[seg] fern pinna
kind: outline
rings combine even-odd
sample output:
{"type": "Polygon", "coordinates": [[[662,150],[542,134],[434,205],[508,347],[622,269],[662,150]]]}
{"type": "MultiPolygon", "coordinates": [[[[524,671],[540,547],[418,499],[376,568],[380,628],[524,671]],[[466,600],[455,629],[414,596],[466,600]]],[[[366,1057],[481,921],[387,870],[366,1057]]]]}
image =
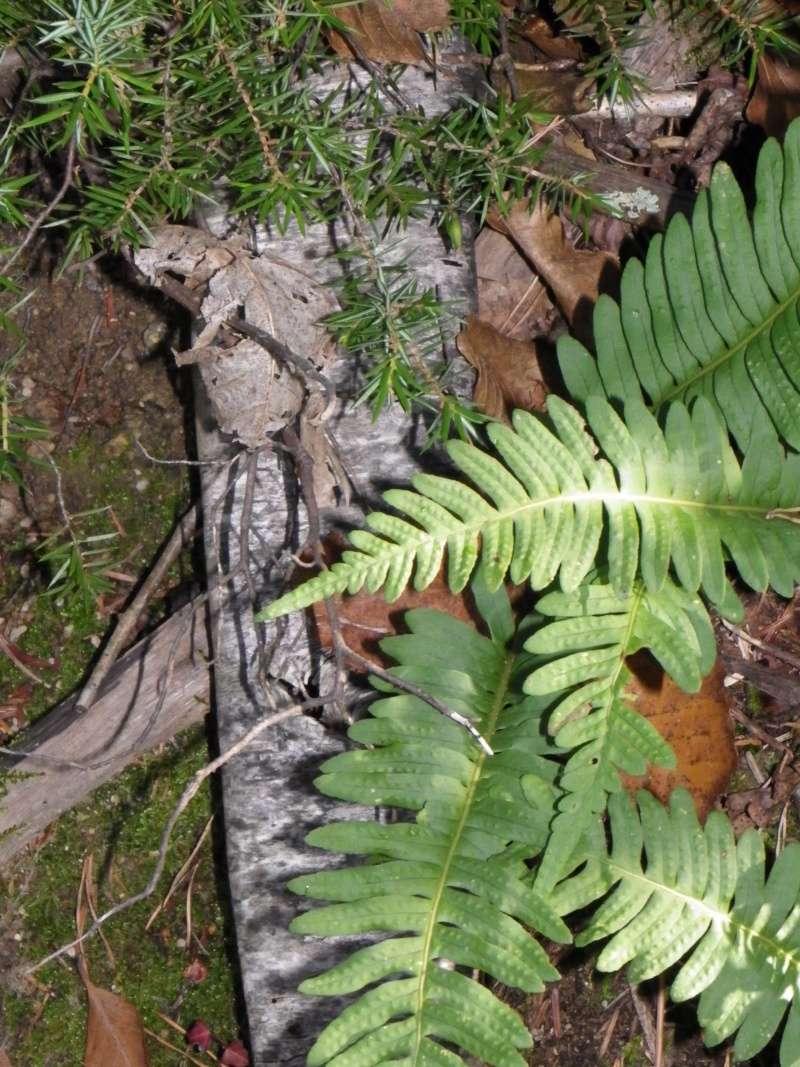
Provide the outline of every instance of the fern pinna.
{"type": "Polygon", "coordinates": [[[268,606],[259,616],[269,620],[333,594],[383,588],[391,601],[412,581],[418,590],[430,584],[447,555],[449,587],[461,591],[479,566],[483,604],[497,603],[505,576],[545,592],[537,607],[539,624],[510,668],[507,624],[500,639],[465,638],[457,624],[424,612],[412,616],[412,636],[387,642],[408,676],[471,718],[498,754],[488,758],[463,731],[411,697],[391,696],[352,735],[376,747],[327,764],[319,786],[336,797],[417,810],[416,823],[327,827],[311,836],[320,845],[380,859],[376,865],[300,879],[292,888],[338,903],[300,917],[299,932],[334,933],[389,930],[410,935],[371,945],[304,989],[340,994],[389,977],[327,1028],[308,1061],[352,1067],[457,1063],[456,1046],[495,1065],[517,1064],[528,1037],[500,1004],[458,968],[475,969],[527,990],[556,975],[520,923],[558,940],[567,936],[555,918],[612,892],[581,939],[614,934],[600,966],[631,962],[631,978],[657,974],[693,948],[672,989],[678,1000],[701,992],[699,1015],[711,1044],[737,1031],[736,1055],[751,1056],[769,1040],[791,1004],[780,1053],[782,1067],[800,1064],[800,942],[800,847],[787,848],[764,884],[762,839],[747,833],[735,848],[727,820],[715,813],[701,831],[683,794],[674,796],[669,814],[644,795],[637,815],[620,790],[618,772],[671,763],[672,753],[626,698],[626,656],[646,646],[683,688],[694,691],[715,657],[713,634],[701,596],[729,619],[742,613],[727,570],[752,588],[791,596],[800,575],[800,456],[783,448],[800,446],[800,119],[791,126],[783,149],[770,140],[759,157],[753,227],[729,170],[719,166],[690,223],[679,217],[652,243],[644,266],[633,262],[624,271],[620,304],[601,298],[595,313],[596,359],[569,338],[558,345],[564,379],[579,408],[550,396],[545,418],[515,411],[511,426],[488,426],[489,451],[458,440],[447,445],[451,460],[465,480],[418,474],[411,490],[393,489],[384,496],[396,513],[371,514],[338,564],[268,606]],[[610,810],[612,848],[607,852],[603,813],[610,810]]]}
{"type": "Polygon", "coordinates": [[[601,295],[594,311],[595,360],[578,341],[565,337],[558,342],[559,362],[569,391],[576,402],[603,395],[622,401],[646,395],[656,412],[678,398],[688,404],[697,396],[707,396],[720,406],[727,426],[743,451],[770,422],[791,448],[800,448],[800,326],[797,315],[800,298],[800,120],[795,120],[787,130],[783,150],[773,138],[767,141],[759,155],[756,178],[756,204],[751,228],[742,193],[726,163],[718,163],[714,170],[709,190],[699,193],[690,222],[676,215],[664,235],[652,238],[644,264],[631,259],[622,275],[620,305],[601,295]]]}
{"type": "Polygon", "coordinates": [[[754,1057],[770,1040],[789,1009],[780,1045],[780,1064],[785,1067],[800,1063],[800,847],[790,843],[777,858],[766,881],[763,837],[755,830],[747,830],[736,844],[729,821],[721,812],[712,811],[701,829],[690,795],[684,790],[675,790],[666,810],[647,792],[639,792],[637,809],[625,793],[616,795],[609,801],[610,849],[600,823],[580,858],[581,870],[561,882],[551,898],[560,914],[571,912],[605,898],[576,940],[580,946],[610,936],[595,965],[609,972],[628,964],[628,977],[633,983],[664,973],[690,952],[671,983],[671,998],[680,1002],[701,993],[698,1012],[706,1044],[712,1047],[737,1031],[733,1054],[737,1060],[754,1057]]]}
{"type": "Polygon", "coordinates": [[[382,931],[396,935],[358,950],[327,973],[302,983],[302,991],[325,995],[348,994],[380,981],[327,1027],[308,1055],[309,1066],[330,1063],[342,1067],[393,1062],[431,1067],[462,1062],[450,1046],[456,1046],[490,1064],[523,1067],[525,1061],[517,1050],[529,1047],[532,1039],[519,1018],[468,972],[479,970],[506,984],[533,992],[558,975],[527,926],[560,943],[570,940],[570,933],[553,909],[530,885],[525,861],[536,855],[547,838],[557,766],[550,758],[555,750],[541,724],[542,701],[520,693],[520,667],[527,657],[505,647],[513,629],[505,594],[500,590],[502,622],[490,641],[460,621],[427,609],[407,613],[410,634],[385,640],[382,647],[398,661],[397,675],[447,699],[454,709],[469,716],[495,751],[490,759],[466,732],[412,695],[393,695],[372,704],[371,717],[352,726],[349,736],[369,747],[327,760],[317,787],[334,797],[418,812],[414,822],[333,824],[311,832],[308,842],[327,849],[372,857],[376,862],[294,879],[291,890],[335,903],[303,913],[291,926],[297,933],[331,935],[382,931]]]}
{"type": "Polygon", "coordinates": [[[488,586],[496,589],[508,573],[514,583],[529,580],[534,589],[545,588],[558,575],[562,590],[575,591],[595,563],[605,533],[608,576],[618,596],[628,596],[639,573],[650,592],[660,591],[672,565],[679,584],[691,592],[701,589],[723,613],[735,616],[740,607],[725,577],[726,554],[747,584],[760,591],[770,585],[779,593],[790,596],[800,573],[800,455],[785,456],[774,434],[755,435],[740,467],[714,406],[700,396],[690,411],[678,402],[669,406],[664,430],[638,398],[626,402],[623,419],[604,398],[590,396],[585,407],[590,434],[577,410],[553,395],[547,403],[552,429],[529,412],[515,411],[512,428],[492,423],[486,431],[499,457],[459,440],[448,443],[450,457],[481,493],[454,479],[425,474],[413,477],[415,491],[389,489],[384,499],[414,522],[381,512],[366,517],[372,532],[357,530],[350,535],[351,548],[332,568],[281,597],[260,613],[259,619],[271,619],[334,594],[384,587],[387,599],[394,600],[407,585],[415,568],[414,588],[425,589],[437,575],[446,549],[449,557],[448,582],[454,593],[464,588],[480,557],[488,586]]]}

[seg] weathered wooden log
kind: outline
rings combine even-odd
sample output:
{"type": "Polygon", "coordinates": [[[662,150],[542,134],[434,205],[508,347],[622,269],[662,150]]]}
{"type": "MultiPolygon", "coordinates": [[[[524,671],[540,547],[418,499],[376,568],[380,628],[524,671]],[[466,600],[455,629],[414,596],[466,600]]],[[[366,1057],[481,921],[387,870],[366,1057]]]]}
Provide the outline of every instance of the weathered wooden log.
{"type": "Polygon", "coordinates": [[[0,754],[0,868],[59,816],[74,807],[140,755],[157,747],[184,729],[201,721],[208,712],[210,685],[208,627],[205,605],[192,602],[177,612],[120,658],[110,671],[93,706],[82,714],[75,712],[78,693],[71,696],[31,726],[19,748],[31,756],[0,754]]]}

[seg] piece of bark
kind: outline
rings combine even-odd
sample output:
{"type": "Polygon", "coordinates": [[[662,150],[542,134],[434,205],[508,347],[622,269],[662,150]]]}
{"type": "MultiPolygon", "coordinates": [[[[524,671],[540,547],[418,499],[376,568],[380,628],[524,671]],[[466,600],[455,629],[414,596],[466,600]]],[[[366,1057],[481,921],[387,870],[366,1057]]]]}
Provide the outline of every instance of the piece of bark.
{"type": "Polygon", "coordinates": [[[152,750],[182,730],[202,720],[208,711],[209,699],[208,637],[205,611],[190,603],[129,650],[112,668],[94,705],[82,715],[75,714],[76,694],[57,706],[25,732],[22,747],[44,757],[84,764],[103,764],[92,769],[62,768],[38,760],[0,754],[0,867],[7,863],[55,819],[78,804],[144,752],[152,750]],[[157,706],[171,653],[176,641],[167,693],[159,713],[142,744],[138,742],[157,706]]]}
{"type": "Polygon", "coordinates": [[[598,160],[594,161],[558,145],[553,145],[548,151],[542,169],[548,174],[571,179],[577,174],[582,174],[585,187],[593,193],[607,199],[618,208],[629,221],[662,229],[675,212],[690,215],[695,198],[690,192],[678,189],[668,182],[644,176],[637,170],[598,160]]]}

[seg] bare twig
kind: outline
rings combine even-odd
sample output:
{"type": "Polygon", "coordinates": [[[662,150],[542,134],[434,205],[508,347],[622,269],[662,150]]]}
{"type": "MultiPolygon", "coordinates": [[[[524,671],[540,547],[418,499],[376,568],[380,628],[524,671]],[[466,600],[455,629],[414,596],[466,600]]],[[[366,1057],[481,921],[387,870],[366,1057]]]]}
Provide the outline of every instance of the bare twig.
{"type": "Polygon", "coordinates": [[[76,707],[78,713],[85,712],[94,702],[100,687],[112,665],[134,632],[139,617],[178,555],[195,534],[198,520],[198,507],[194,504],[177,524],[167,544],[131,602],[118,618],[116,627],[80,693],[76,707]]]}
{"type": "Polygon", "coordinates": [[[334,386],[330,380],[324,375],[305,357],[295,352],[269,333],[242,319],[228,319],[225,324],[229,328],[253,340],[276,358],[305,377],[319,384],[326,396],[326,407],[320,418],[323,422],[332,411],[336,398],[334,386]]]}
{"type": "Polygon", "coordinates": [[[25,238],[2,267],[3,272],[7,272],[31,242],[41,227],[65,196],[72,183],[72,173],[74,165],[77,141],[77,136],[74,132],[69,142],[62,184],[50,203],[44,208],[31,224],[25,238]]]}
{"type": "Polygon", "coordinates": [[[733,635],[754,647],[787,663],[800,670],[800,658],[774,645],[762,641],[750,635],[743,629],[730,624],[724,619],[720,619],[721,625],[733,635]]]}
{"type": "Polygon", "coordinates": [[[168,849],[175,825],[205,780],[251,744],[255,739],[268,729],[293,717],[300,716],[311,707],[319,706],[325,700],[319,699],[293,705],[263,719],[248,730],[227,750],[196,773],[184,790],[169,817],[163,831],[157,859],[149,880],[143,890],[122,900],[98,917],[87,930],[74,940],[56,950],[26,970],[25,975],[33,974],[47,964],[71,952],[96,933],[108,920],[151,896],[158,884],[165,868],[168,849]]]}
{"type": "Polygon", "coordinates": [[[493,750],[469,719],[417,686],[383,669],[370,660],[357,653],[348,646],[344,645],[345,654],[365,670],[400,690],[416,697],[429,705],[441,714],[450,719],[466,730],[473,738],[486,755],[494,756],[493,750]]]}

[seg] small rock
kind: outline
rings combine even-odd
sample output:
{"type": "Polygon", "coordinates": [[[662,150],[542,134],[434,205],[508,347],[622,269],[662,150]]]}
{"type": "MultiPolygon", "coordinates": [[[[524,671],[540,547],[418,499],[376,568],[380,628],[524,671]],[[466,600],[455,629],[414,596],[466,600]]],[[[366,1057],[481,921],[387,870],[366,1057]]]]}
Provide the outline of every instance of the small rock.
{"type": "Polygon", "coordinates": [[[146,490],[149,485],[149,482],[147,478],[140,478],[135,484],[135,490],[140,493],[142,493],[146,490]]]}

